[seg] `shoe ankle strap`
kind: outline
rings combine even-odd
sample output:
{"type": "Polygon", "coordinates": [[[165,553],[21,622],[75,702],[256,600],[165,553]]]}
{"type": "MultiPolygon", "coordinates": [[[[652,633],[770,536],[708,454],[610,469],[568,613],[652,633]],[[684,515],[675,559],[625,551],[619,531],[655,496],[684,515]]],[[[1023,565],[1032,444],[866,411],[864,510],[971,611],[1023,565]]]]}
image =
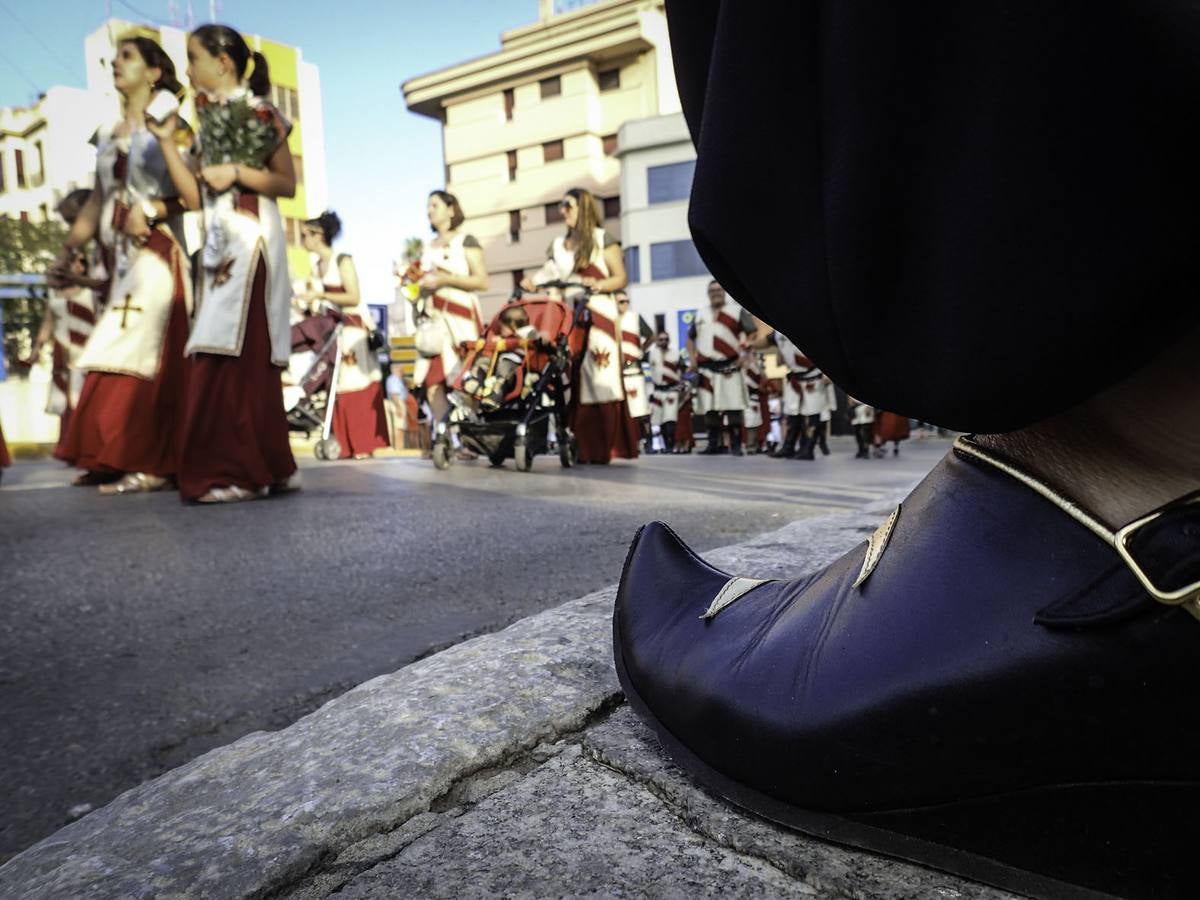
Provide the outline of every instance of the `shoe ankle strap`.
{"type": "Polygon", "coordinates": [[[1184,606],[1192,615],[1200,619],[1200,490],[1173,501],[1114,531],[1096,516],[1040,479],[1013,463],[985,449],[969,437],[959,437],[953,447],[956,453],[988,464],[1031,488],[1112,547],[1149,595],[1160,604],[1184,606]]]}

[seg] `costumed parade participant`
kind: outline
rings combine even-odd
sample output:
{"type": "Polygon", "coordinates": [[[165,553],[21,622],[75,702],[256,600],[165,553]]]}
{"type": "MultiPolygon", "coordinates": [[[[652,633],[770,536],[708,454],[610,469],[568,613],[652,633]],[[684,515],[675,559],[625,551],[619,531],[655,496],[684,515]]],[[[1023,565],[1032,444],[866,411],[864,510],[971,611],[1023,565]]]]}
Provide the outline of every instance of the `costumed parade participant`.
{"type": "Polygon", "coordinates": [[[621,351],[624,386],[630,417],[634,420],[642,437],[646,454],[653,452],[653,439],[650,408],[650,391],[642,364],[645,351],[653,338],[653,333],[643,318],[631,308],[628,293],[622,289],[613,293],[617,303],[621,337],[621,351]]]}
{"type": "Polygon", "coordinates": [[[371,340],[376,325],[361,295],[356,268],[349,254],[333,252],[332,243],[341,233],[342,223],[335,213],[327,212],[305,223],[302,232],[303,245],[310,254],[312,267],[311,286],[301,299],[311,306],[325,301],[341,307],[343,327],[338,350],[341,355],[332,423],[332,433],[341,448],[341,458],[369,458],[375,450],[389,446],[382,370],[371,340]]]}
{"type": "Polygon", "coordinates": [[[681,383],[681,365],[679,352],[671,348],[670,337],[666,332],[659,332],[648,352],[653,393],[651,400],[651,427],[659,429],[664,453],[677,453],[676,431],[679,414],[681,383]]]}
{"type": "MultiPolygon", "coordinates": [[[[62,287],[49,289],[44,317],[29,354],[30,366],[36,362],[44,345],[52,345],[51,376],[45,410],[47,414],[60,416],[60,434],[53,456],[65,460],[64,447],[72,412],[78,406],[85,374],[78,366],[78,360],[95,324],[101,295],[108,283],[102,271],[93,272],[85,252],[72,258],[62,276],[70,281],[62,287]]],[[[69,227],[73,226],[91,194],[89,190],[79,189],[72,192],[59,203],[57,211],[69,227]]]]}
{"type": "Polygon", "coordinates": [[[70,229],[65,245],[49,274],[50,286],[65,290],[77,281],[83,247],[95,237],[108,281],[107,301],[74,365],[87,374],[56,456],[85,471],[74,484],[99,486],[104,495],[160,491],[177,475],[188,368],[183,351],[187,340],[191,302],[191,274],[183,245],[182,212],[199,207],[199,189],[186,155],[192,136],[172,110],[157,120],[147,111],[152,101],[165,94],[168,110],[176,108],[181,89],[170,58],[152,38],[132,33],[120,39],[113,67],[114,85],[125,106],[122,121],[97,133],[96,185],[70,229]]]}
{"type": "Polygon", "coordinates": [[[414,370],[413,385],[422,392],[436,422],[442,422],[449,409],[448,388],[458,373],[462,360],[461,344],[477,342],[484,330],[477,292],[488,290],[488,275],[481,245],[473,236],[461,231],[465,216],[456,197],[446,191],[434,190],[427,199],[427,214],[435,237],[426,246],[419,261],[408,269],[402,280],[402,291],[415,304],[416,344],[419,354],[414,370]]]}
{"type": "Polygon", "coordinates": [[[875,412],[874,408],[853,398],[847,398],[850,409],[850,422],[855,435],[857,446],[856,459],[869,459],[874,442],[874,432],[875,412]]]}
{"type": "Polygon", "coordinates": [[[824,385],[821,372],[813,363],[787,336],[775,331],[757,341],[761,346],[775,345],[780,362],[788,371],[782,385],[782,411],[786,424],[783,440],[771,457],[779,459],[814,459],[813,448],[817,439],[814,421],[819,424],[819,418],[825,403],[824,385]]]}
{"type": "Polygon", "coordinates": [[[522,281],[527,290],[546,282],[577,282],[591,289],[584,314],[587,329],[585,350],[571,394],[572,427],[578,443],[578,462],[604,465],[617,458],[635,459],[638,455],[639,431],[628,409],[622,360],[620,315],[614,293],[628,284],[621,247],[616,238],[604,231],[599,203],[587,189],[571,188],[560,203],[567,231],[554,239],[548,251],[548,261],[533,278],[522,281]]]}
{"type": "Polygon", "coordinates": [[[878,458],[886,455],[886,442],[893,442],[893,455],[898,457],[900,450],[900,442],[910,437],[911,429],[908,417],[891,412],[883,411],[876,411],[874,426],[874,435],[875,453],[878,458]]]}
{"type": "Polygon", "coordinates": [[[194,31],[188,39],[189,78],[197,94],[199,160],[204,202],[205,243],[200,255],[195,322],[186,350],[192,360],[178,478],[182,499],[204,503],[238,502],[298,488],[298,471],[290,448],[287,419],[282,400],[281,376],[291,352],[290,314],[292,295],[284,230],[276,198],[294,196],[297,178],[287,141],[292,125],[265,99],[270,90],[269,70],[262,53],[252,52],[240,34],[225,25],[206,25],[194,31]]]}
{"type": "Polygon", "coordinates": [[[722,432],[727,429],[730,453],[735,456],[744,456],[741,439],[745,409],[749,401],[741,369],[742,356],[747,342],[757,329],[751,314],[731,301],[721,284],[714,280],[708,286],[709,310],[698,312],[688,334],[688,350],[692,363],[692,370],[698,374],[701,402],[709,439],[702,455],[712,455],[722,452],[722,432]]]}
{"type": "Polygon", "coordinates": [[[1020,0],[920,4],[832,2],[763,7],[729,0],[666,0],[681,103],[698,152],[689,217],[696,245],[710,271],[758,316],[793,338],[832,380],[875,408],[967,433],[871,537],[822,570],[783,580],[731,575],[703,562],[664,524],[643,527],[629,553],[614,612],[615,663],[624,693],[681,767],[716,792],[764,816],[813,835],[933,866],[1030,896],[1193,897],[1194,891],[1199,738],[1193,693],[1200,669],[1200,313],[1195,225],[1200,192],[1200,121],[1192,112],[1200,87],[1200,22],[1188,3],[1089,4],[1020,0]],[[765,254],[760,233],[746,227],[746,200],[766,184],[788,217],[789,254],[765,254]],[[795,60],[806,76],[793,80],[747,60],[795,60]],[[782,117],[795,125],[796,140],[768,141],[764,130],[782,117]]]}
{"type": "Polygon", "coordinates": [[[769,417],[762,360],[757,352],[746,353],[743,373],[748,401],[744,415],[744,427],[746,451],[750,453],[759,453],[763,451],[769,426],[769,417]]]}

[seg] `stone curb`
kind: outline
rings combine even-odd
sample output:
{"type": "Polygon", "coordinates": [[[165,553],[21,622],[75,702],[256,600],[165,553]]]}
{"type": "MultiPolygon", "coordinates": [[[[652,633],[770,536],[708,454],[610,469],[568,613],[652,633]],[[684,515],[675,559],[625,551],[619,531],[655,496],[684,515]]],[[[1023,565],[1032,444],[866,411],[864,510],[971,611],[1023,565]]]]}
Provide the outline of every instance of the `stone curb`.
{"type": "MultiPolygon", "coordinates": [[[[256,897],[280,892],[321,868],[322,861],[371,836],[397,829],[467,778],[584,727],[599,712],[605,712],[621,697],[611,660],[611,614],[615,586],[520,621],[504,631],[470,640],[351,690],[280,732],[250,734],[133,789],[0,866],[0,897],[256,897]]],[[[717,566],[762,577],[792,577],[826,564],[869,535],[893,504],[875,503],[858,512],[801,520],[743,543],[705,554],[717,566]]]]}

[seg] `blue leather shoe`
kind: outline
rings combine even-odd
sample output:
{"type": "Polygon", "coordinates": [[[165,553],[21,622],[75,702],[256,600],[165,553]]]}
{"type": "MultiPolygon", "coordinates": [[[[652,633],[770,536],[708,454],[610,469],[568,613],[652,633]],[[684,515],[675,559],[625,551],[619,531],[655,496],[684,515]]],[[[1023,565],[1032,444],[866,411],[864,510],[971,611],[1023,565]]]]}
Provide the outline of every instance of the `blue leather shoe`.
{"type": "Polygon", "coordinates": [[[676,762],[713,790],[751,811],[818,837],[910,860],[1032,896],[1196,896],[1200,880],[1190,865],[1200,830],[1200,725],[1195,697],[1200,665],[1200,491],[1115,532],[1042,482],[962,438],[952,451],[868,541],[820,573],[788,582],[734,576],[707,565],[663,523],[648,524],[637,535],[625,565],[614,615],[615,664],[627,697],[676,762]]]}

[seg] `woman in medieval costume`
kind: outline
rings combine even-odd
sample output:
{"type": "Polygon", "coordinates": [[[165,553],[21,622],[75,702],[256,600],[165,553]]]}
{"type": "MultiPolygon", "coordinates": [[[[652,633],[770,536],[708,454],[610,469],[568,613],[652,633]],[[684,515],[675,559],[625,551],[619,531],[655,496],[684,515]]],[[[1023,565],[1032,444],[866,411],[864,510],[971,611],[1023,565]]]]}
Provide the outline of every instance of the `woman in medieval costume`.
{"type": "Polygon", "coordinates": [[[383,384],[382,367],[370,345],[375,323],[360,291],[356,268],[349,254],[333,253],[332,244],[341,231],[341,221],[335,212],[325,212],[319,217],[306,222],[302,231],[303,245],[310,254],[312,269],[310,288],[301,299],[311,307],[322,302],[333,303],[342,309],[343,327],[339,349],[341,357],[331,431],[340,445],[342,458],[368,459],[375,450],[389,446],[383,384]]]}
{"type": "Polygon", "coordinates": [[[698,154],[690,213],[693,237],[710,270],[756,315],[801,342],[815,364],[854,397],[882,409],[967,433],[869,539],[821,571],[779,580],[732,576],[700,560],[663,524],[646,525],[628,556],[614,616],[616,667],[626,695],[685,770],[735,802],[802,831],[967,875],[1029,896],[1193,896],[1200,739],[1193,694],[1200,670],[1200,305],[1196,302],[1200,132],[1200,22],[1191,3],[1078,4],[1052,0],[903,3],[835,1],[762,6],[729,0],[666,0],[679,91],[698,154]],[[788,223],[789,254],[771,254],[745,221],[746,202],[766,186],[788,223]],[[765,139],[781,116],[796,125],[793,141],[765,139]],[[756,60],[785,60],[801,77],[786,79],[756,60]]]}
{"type": "Polygon", "coordinates": [[[462,362],[461,344],[478,340],[484,329],[477,293],[488,289],[488,277],[482,247],[473,236],[461,231],[465,216],[456,197],[446,191],[434,190],[427,199],[427,215],[435,236],[424,249],[420,260],[408,270],[401,285],[415,305],[416,341],[419,356],[414,367],[413,384],[422,389],[435,421],[441,422],[449,408],[447,385],[453,382],[462,362]]]}
{"type": "Polygon", "coordinates": [[[159,122],[147,115],[146,108],[158,92],[182,93],[171,60],[151,37],[133,34],[119,40],[113,67],[114,84],[124,103],[124,118],[114,126],[97,132],[97,183],[70,230],[63,250],[50,271],[51,287],[69,288],[84,245],[96,237],[108,280],[107,303],[75,363],[86,374],[78,402],[57,455],[85,471],[75,484],[99,484],[104,495],[161,491],[177,473],[181,416],[188,371],[182,351],[187,340],[190,303],[190,273],[182,241],[182,212],[199,207],[199,189],[185,153],[192,136],[173,113],[159,122]]]}
{"type": "Polygon", "coordinates": [[[291,350],[289,317],[292,295],[283,225],[275,198],[294,196],[296,179],[287,139],[292,127],[264,98],[271,88],[266,61],[260,53],[252,52],[240,34],[224,25],[205,25],[191,34],[188,41],[189,77],[197,95],[199,164],[204,198],[205,242],[201,255],[195,321],[186,349],[193,362],[184,421],[179,483],[182,499],[204,503],[237,502],[295,488],[296,465],[290,447],[280,379],[291,350]]]}
{"type": "Polygon", "coordinates": [[[559,205],[567,230],[553,241],[548,250],[548,261],[534,277],[522,283],[529,290],[537,284],[555,281],[580,283],[592,289],[586,307],[587,334],[585,350],[572,391],[572,425],[578,444],[578,460],[582,463],[607,464],[614,458],[634,459],[638,456],[639,430],[629,412],[624,379],[621,343],[621,313],[613,293],[625,287],[628,280],[619,241],[603,229],[600,204],[590,192],[579,187],[568,190],[559,205]]]}

